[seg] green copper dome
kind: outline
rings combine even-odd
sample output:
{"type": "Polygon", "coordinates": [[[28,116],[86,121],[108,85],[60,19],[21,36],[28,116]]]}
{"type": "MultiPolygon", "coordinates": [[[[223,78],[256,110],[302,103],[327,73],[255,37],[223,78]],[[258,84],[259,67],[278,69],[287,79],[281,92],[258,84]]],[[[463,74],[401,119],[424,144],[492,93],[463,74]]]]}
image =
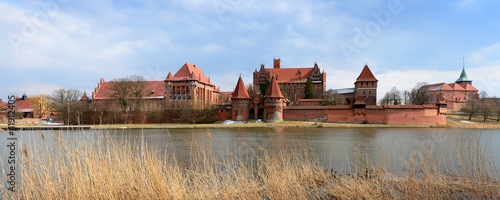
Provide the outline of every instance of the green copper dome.
{"type": "Polygon", "coordinates": [[[465,71],[465,68],[463,68],[463,69],[460,76],[456,81],[456,83],[461,82],[472,82],[472,80],[471,79],[467,77],[467,75],[465,71]]]}

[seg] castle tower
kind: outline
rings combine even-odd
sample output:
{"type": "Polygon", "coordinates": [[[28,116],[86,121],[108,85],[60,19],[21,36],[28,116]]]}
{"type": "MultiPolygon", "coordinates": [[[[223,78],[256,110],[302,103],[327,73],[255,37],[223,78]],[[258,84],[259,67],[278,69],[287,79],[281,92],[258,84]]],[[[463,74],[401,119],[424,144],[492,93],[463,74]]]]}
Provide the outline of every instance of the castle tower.
{"type": "Polygon", "coordinates": [[[238,82],[234,91],[232,95],[232,120],[240,121],[247,120],[248,120],[249,116],[249,111],[250,97],[243,81],[240,75],[238,82]]]}
{"type": "Polygon", "coordinates": [[[265,110],[264,119],[267,122],[275,122],[282,121],[283,119],[283,115],[284,97],[281,92],[280,87],[279,87],[275,76],[273,76],[271,80],[270,84],[266,92],[264,103],[265,110]]]}
{"type": "Polygon", "coordinates": [[[281,69],[281,59],[279,58],[277,59],[273,59],[274,64],[273,67],[275,69],[281,69]]]}
{"type": "Polygon", "coordinates": [[[378,81],[374,76],[370,69],[367,65],[365,65],[361,73],[357,79],[355,83],[355,104],[361,104],[365,103],[367,105],[376,105],[377,99],[377,85],[378,81]]]}

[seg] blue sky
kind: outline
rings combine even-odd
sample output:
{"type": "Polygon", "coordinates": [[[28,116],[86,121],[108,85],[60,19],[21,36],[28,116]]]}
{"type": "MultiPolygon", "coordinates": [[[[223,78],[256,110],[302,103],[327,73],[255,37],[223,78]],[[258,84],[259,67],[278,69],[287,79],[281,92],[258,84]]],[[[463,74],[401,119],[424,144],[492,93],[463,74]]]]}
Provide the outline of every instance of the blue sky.
{"type": "Polygon", "coordinates": [[[101,78],[110,80],[136,74],[142,75],[151,80],[163,80],[169,72],[174,73],[186,62],[198,65],[212,81],[224,91],[233,91],[240,73],[247,84],[252,82],[252,72],[264,63],[271,68],[273,58],[281,58],[283,67],[312,67],[316,61],[327,73],[327,89],[351,88],[366,62],[379,80],[378,99],[394,86],[401,90],[411,89],[417,82],[439,83],[443,82],[452,83],[458,78],[465,58],[465,65],[468,76],[474,80],[473,85],[491,96],[500,96],[500,26],[499,1],[489,0],[435,1],[426,0],[316,1],[280,0],[272,1],[250,0],[215,0],[129,1],[89,0],[85,1],[67,0],[52,0],[20,1],[9,0],[0,2],[0,66],[2,77],[0,81],[0,98],[5,100],[9,94],[21,95],[25,91],[28,95],[49,94],[57,88],[74,88],[91,92],[101,78]]]}

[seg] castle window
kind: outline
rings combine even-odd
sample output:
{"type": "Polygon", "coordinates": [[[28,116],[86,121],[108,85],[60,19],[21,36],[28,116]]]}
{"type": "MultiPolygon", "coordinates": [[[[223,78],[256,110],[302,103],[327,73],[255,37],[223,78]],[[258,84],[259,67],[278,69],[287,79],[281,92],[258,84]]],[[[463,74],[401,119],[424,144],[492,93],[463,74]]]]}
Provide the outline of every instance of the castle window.
{"type": "Polygon", "coordinates": [[[365,92],[367,91],[363,91],[363,94],[367,93],[365,92]]]}
{"type": "Polygon", "coordinates": [[[372,82],[372,87],[374,84],[374,82],[372,82]]]}
{"type": "Polygon", "coordinates": [[[369,94],[371,94],[371,91],[369,91],[369,94]]]}

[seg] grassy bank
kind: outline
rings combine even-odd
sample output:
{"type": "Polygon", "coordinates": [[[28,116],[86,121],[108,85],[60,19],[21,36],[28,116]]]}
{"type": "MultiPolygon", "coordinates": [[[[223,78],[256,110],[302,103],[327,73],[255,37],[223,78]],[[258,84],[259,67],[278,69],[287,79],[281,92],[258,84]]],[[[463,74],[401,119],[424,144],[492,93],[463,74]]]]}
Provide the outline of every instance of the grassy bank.
{"type": "Polygon", "coordinates": [[[470,121],[467,116],[459,115],[447,115],[447,124],[445,125],[440,126],[440,127],[449,128],[455,128],[476,129],[500,129],[500,123],[495,120],[491,119],[490,119],[485,122],[482,118],[477,117],[473,117],[470,121]]]}
{"type": "MultiPolygon", "coordinates": [[[[55,138],[47,138],[40,131],[40,138],[46,145],[30,146],[23,146],[19,161],[20,165],[18,182],[20,189],[15,194],[1,188],[1,199],[366,199],[480,199],[485,198],[494,199],[500,196],[499,176],[493,163],[489,161],[488,153],[476,143],[462,144],[452,166],[440,160],[433,160],[424,152],[420,158],[416,156],[406,161],[396,161],[389,157],[381,158],[379,163],[361,166],[357,166],[358,156],[346,170],[341,174],[323,168],[313,153],[306,149],[296,150],[277,147],[265,148],[242,143],[237,151],[223,150],[215,152],[210,144],[200,144],[196,140],[186,141],[191,147],[191,160],[188,166],[180,164],[174,155],[168,153],[164,155],[148,146],[142,139],[135,142],[123,140],[112,140],[107,137],[95,138],[91,141],[84,136],[80,142],[70,142],[63,140],[56,131],[55,138]],[[400,169],[389,169],[386,165],[392,162],[399,162],[400,169]],[[47,145],[46,140],[56,140],[56,145],[47,145]],[[238,154],[242,151],[247,151],[251,154],[238,154]]],[[[207,135],[211,138],[209,131],[207,135]]]]}

